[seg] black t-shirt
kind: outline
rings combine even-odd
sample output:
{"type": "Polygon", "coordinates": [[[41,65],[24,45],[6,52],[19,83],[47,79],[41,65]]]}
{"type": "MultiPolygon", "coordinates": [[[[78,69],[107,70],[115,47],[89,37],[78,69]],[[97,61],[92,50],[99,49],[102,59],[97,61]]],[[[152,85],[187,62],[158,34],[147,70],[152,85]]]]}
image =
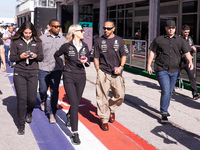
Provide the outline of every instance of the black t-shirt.
{"type": "Polygon", "coordinates": [[[155,38],[154,40],[151,44],[150,46],[150,50],[156,53],[155,63],[154,68],[155,71],[161,71],[165,70],[169,72],[176,72],[180,70],[181,54],[184,54],[190,51],[191,48],[190,47],[187,41],[180,37],[176,35],[171,38],[169,36],[165,35],[155,38]]]}
{"type": "Polygon", "coordinates": [[[3,41],[4,40],[0,39],[0,45],[3,45],[3,41]]]}
{"type": "Polygon", "coordinates": [[[127,47],[122,38],[119,37],[115,35],[113,38],[106,38],[103,36],[97,39],[94,46],[94,58],[98,58],[99,60],[99,66],[102,71],[107,73],[109,74],[113,74],[114,70],[114,67],[119,67],[121,64],[121,60],[122,56],[127,56],[129,52],[128,48],[127,47]]]}

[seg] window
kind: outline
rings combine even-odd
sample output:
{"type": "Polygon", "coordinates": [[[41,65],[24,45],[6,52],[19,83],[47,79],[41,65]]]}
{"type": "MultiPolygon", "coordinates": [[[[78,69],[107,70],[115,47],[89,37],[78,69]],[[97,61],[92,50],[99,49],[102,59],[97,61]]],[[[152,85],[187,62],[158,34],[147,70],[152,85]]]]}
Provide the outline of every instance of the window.
{"type": "Polygon", "coordinates": [[[184,2],[183,5],[183,13],[186,13],[197,12],[197,8],[198,4],[197,6],[197,1],[194,1],[190,2],[184,2]]]}
{"type": "Polygon", "coordinates": [[[118,18],[123,18],[124,16],[124,10],[118,10],[118,18]]]}
{"type": "Polygon", "coordinates": [[[133,11],[132,9],[130,9],[126,10],[125,18],[126,17],[132,17],[133,11]]]}
{"type": "Polygon", "coordinates": [[[132,19],[125,19],[125,38],[132,38],[132,19]]]}

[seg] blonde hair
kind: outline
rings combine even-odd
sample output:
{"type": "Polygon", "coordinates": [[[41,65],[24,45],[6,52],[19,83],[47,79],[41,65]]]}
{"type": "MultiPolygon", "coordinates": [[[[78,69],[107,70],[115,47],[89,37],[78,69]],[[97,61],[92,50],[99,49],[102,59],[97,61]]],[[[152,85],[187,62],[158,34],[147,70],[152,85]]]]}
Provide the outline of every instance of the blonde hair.
{"type": "Polygon", "coordinates": [[[74,36],[74,32],[76,31],[77,27],[83,27],[79,24],[74,24],[69,27],[68,32],[66,38],[66,40],[67,38],[66,43],[70,42],[73,38],[74,36]]]}

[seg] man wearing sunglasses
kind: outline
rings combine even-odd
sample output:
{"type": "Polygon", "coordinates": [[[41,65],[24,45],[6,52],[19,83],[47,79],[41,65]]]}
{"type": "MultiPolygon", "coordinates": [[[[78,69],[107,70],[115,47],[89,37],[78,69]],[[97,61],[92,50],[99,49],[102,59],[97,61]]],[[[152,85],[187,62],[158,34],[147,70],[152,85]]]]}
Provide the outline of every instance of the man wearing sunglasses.
{"type": "MultiPolygon", "coordinates": [[[[196,100],[199,98],[200,98],[200,96],[197,89],[195,74],[196,72],[195,68],[192,70],[190,70],[189,66],[188,68],[188,63],[189,63],[183,54],[182,58],[181,67],[181,71],[184,68],[187,73],[190,83],[192,91],[193,99],[196,100]]],[[[189,36],[190,32],[190,27],[187,25],[183,25],[182,28],[182,35],[181,37],[187,41],[191,48],[191,52],[190,50],[191,55],[195,54],[196,52],[196,46],[195,48],[194,43],[191,37],[189,36]]]]}
{"type": "Polygon", "coordinates": [[[54,58],[54,54],[57,50],[58,51],[62,44],[64,44],[66,40],[66,38],[59,34],[60,32],[60,28],[61,26],[59,21],[55,19],[51,19],[49,23],[49,32],[48,32],[44,34],[40,37],[42,41],[43,51],[44,55],[44,59],[43,61],[39,63],[39,90],[41,101],[41,110],[44,111],[46,110],[46,101],[48,96],[47,93],[48,88],[50,87],[50,93],[51,91],[50,100],[50,107],[51,105],[50,111],[49,122],[52,123],[56,123],[56,120],[55,115],[57,110],[58,96],[58,91],[61,75],[61,70],[54,58]]]}
{"type": "Polygon", "coordinates": [[[104,35],[97,39],[94,46],[94,64],[97,71],[96,91],[97,101],[97,113],[102,121],[101,128],[104,132],[105,131],[109,130],[108,121],[112,123],[115,121],[115,112],[117,108],[121,105],[124,99],[125,93],[125,87],[124,80],[122,76],[123,67],[126,61],[126,56],[127,56],[129,52],[127,47],[124,42],[123,39],[114,34],[115,28],[114,22],[110,21],[106,21],[103,28],[104,30],[104,35]],[[110,88],[111,90],[113,95],[110,99],[109,94],[110,88]]]}

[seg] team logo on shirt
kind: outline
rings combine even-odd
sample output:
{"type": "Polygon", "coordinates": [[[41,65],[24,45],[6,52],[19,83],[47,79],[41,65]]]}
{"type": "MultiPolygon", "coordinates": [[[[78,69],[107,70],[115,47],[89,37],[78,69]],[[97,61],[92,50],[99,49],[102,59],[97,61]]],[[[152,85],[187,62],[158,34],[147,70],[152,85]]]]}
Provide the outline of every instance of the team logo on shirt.
{"type": "Polygon", "coordinates": [[[80,54],[83,58],[86,54],[86,52],[85,48],[83,48],[80,54]]]}
{"type": "Polygon", "coordinates": [[[106,43],[106,41],[104,40],[102,40],[102,44],[105,45],[106,43]]]}
{"type": "Polygon", "coordinates": [[[107,52],[107,45],[105,40],[102,40],[102,45],[101,46],[102,52],[107,52]]]}
{"type": "Polygon", "coordinates": [[[31,46],[36,46],[36,44],[32,44],[31,46]]]}
{"type": "Polygon", "coordinates": [[[71,46],[70,45],[69,50],[68,56],[75,56],[75,52],[73,47],[71,46]]]}
{"type": "Polygon", "coordinates": [[[113,47],[116,52],[117,50],[118,52],[119,48],[118,40],[115,40],[114,45],[114,47],[113,47]]]}
{"type": "Polygon", "coordinates": [[[20,46],[23,46],[23,43],[19,43],[20,46]]]}

